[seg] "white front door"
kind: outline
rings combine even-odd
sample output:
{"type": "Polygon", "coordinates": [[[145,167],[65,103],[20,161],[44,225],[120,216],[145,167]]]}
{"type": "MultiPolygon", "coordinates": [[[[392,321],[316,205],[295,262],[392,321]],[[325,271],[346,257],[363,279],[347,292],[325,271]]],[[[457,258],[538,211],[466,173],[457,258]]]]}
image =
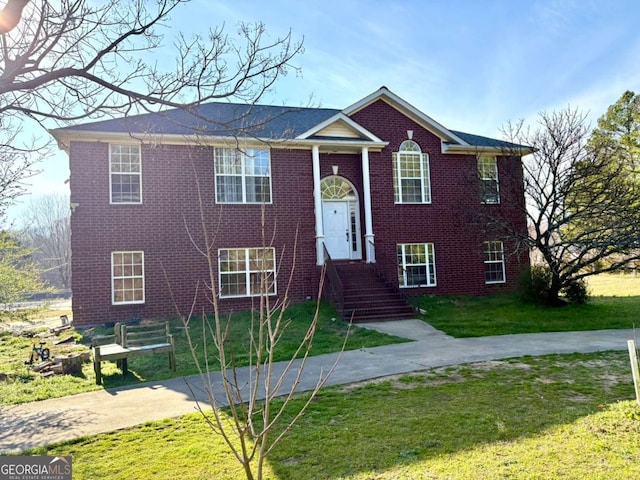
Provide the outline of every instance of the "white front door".
{"type": "Polygon", "coordinates": [[[332,259],[351,259],[351,237],[352,235],[350,221],[350,206],[348,201],[325,201],[323,204],[323,219],[325,238],[325,245],[332,259]]]}

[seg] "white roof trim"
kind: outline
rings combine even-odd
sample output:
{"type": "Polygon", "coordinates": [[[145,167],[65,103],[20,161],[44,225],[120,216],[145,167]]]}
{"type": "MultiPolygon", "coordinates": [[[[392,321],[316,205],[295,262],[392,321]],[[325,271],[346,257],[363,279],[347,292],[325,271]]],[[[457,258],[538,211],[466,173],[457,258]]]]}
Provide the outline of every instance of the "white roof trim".
{"type": "Polygon", "coordinates": [[[466,155],[471,154],[480,154],[509,155],[516,155],[523,156],[532,153],[533,149],[524,146],[502,147],[483,146],[465,145],[453,145],[442,142],[442,147],[441,152],[451,154],[462,154],[466,155]]]}
{"type": "Polygon", "coordinates": [[[187,145],[216,146],[234,148],[239,145],[255,148],[280,148],[311,149],[315,144],[323,147],[350,148],[368,148],[373,151],[381,150],[389,144],[379,139],[366,140],[354,138],[346,138],[342,140],[316,138],[312,139],[290,139],[251,138],[222,136],[207,136],[164,134],[142,134],[115,132],[100,132],[81,130],[71,130],[63,128],[49,130],[50,134],[57,140],[59,148],[68,152],[71,141],[107,143],[129,143],[187,145]]]}
{"type": "Polygon", "coordinates": [[[349,116],[359,111],[377,100],[382,100],[411,118],[444,141],[456,143],[467,147],[469,144],[433,119],[416,108],[383,86],[383,87],[343,110],[342,113],[349,116]]]}
{"type": "Polygon", "coordinates": [[[374,142],[384,142],[381,139],[357,123],[349,117],[342,113],[339,113],[316,125],[312,128],[301,134],[296,137],[297,140],[304,140],[316,134],[330,125],[339,121],[346,123],[350,127],[365,138],[374,142]]]}

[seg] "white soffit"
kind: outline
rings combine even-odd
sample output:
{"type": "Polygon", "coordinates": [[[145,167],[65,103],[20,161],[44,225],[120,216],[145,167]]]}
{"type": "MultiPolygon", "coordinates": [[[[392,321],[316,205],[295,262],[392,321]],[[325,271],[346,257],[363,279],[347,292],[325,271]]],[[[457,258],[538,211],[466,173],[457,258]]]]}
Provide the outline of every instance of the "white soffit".
{"type": "Polygon", "coordinates": [[[296,137],[296,139],[300,140],[315,136],[319,137],[350,138],[365,139],[374,142],[383,142],[381,139],[342,113],[338,113],[296,137]]]}

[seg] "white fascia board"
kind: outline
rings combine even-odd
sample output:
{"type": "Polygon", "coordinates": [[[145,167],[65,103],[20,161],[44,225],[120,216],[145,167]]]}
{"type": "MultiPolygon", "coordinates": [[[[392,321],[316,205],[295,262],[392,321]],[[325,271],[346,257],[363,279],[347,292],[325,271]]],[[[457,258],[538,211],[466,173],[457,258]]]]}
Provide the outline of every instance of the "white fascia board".
{"type": "Polygon", "coordinates": [[[342,121],[364,137],[373,142],[382,142],[382,140],[354,121],[349,117],[342,113],[338,113],[313,127],[305,132],[297,136],[295,140],[302,140],[314,135],[330,125],[339,121],[342,121]]]}
{"type": "Polygon", "coordinates": [[[501,148],[499,147],[465,145],[453,145],[442,142],[441,145],[441,149],[442,153],[451,154],[467,155],[472,154],[472,155],[479,154],[508,155],[514,155],[523,156],[533,152],[532,148],[520,147],[515,146],[510,148],[506,147],[501,148]]]}
{"type": "Polygon", "coordinates": [[[130,143],[155,144],[219,146],[240,146],[253,148],[287,142],[283,139],[250,138],[227,136],[208,136],[164,134],[109,132],[88,131],[84,130],[52,129],[48,132],[57,140],[59,148],[67,151],[71,141],[86,142],[111,143],[130,143]]]}
{"type": "Polygon", "coordinates": [[[379,151],[388,146],[389,142],[379,141],[370,141],[355,139],[348,139],[337,141],[334,139],[328,139],[324,140],[320,138],[314,138],[312,139],[298,139],[286,142],[286,148],[310,148],[315,145],[320,147],[341,149],[346,148],[366,148],[370,151],[379,151]]]}
{"type": "Polygon", "coordinates": [[[59,148],[68,152],[71,141],[86,142],[111,143],[134,143],[150,144],[219,146],[220,147],[235,148],[240,146],[246,148],[263,148],[267,147],[274,148],[311,149],[314,144],[326,147],[368,148],[373,151],[380,150],[387,146],[389,142],[384,142],[374,136],[372,140],[348,139],[337,141],[333,139],[294,139],[252,138],[225,136],[168,135],[113,132],[101,132],[81,130],[70,130],[61,128],[48,130],[50,134],[57,140],[59,148]]]}
{"type": "Polygon", "coordinates": [[[382,100],[408,116],[443,140],[457,143],[463,146],[469,145],[463,140],[454,134],[442,125],[407,102],[389,90],[385,86],[381,88],[364,98],[343,110],[342,113],[348,116],[353,114],[378,100],[382,100]]]}

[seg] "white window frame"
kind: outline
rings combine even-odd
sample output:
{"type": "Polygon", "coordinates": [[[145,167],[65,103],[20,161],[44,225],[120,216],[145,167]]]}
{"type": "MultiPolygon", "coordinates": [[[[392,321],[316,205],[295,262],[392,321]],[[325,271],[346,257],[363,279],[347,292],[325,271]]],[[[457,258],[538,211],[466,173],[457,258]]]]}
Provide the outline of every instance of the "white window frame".
{"type": "MultiPolygon", "coordinates": [[[[142,163],[141,146],[138,144],[109,144],[109,186],[110,204],[120,205],[127,204],[141,204],[143,199],[142,184],[142,163]],[[118,201],[114,200],[113,180],[115,176],[119,175],[124,176],[138,176],[139,198],[137,201],[118,201]],[[134,148],[137,150],[138,164],[139,168],[137,172],[133,171],[124,172],[122,171],[114,172],[114,163],[113,159],[114,155],[114,147],[125,148],[129,149],[134,148]]],[[[129,156],[132,152],[130,149],[129,156]]]]}
{"type": "Polygon", "coordinates": [[[260,290],[252,292],[251,288],[252,284],[252,274],[266,274],[270,275],[272,279],[271,290],[267,295],[277,295],[276,268],[276,262],[275,249],[272,247],[254,247],[250,248],[223,248],[218,250],[218,284],[219,288],[218,293],[220,298],[258,297],[262,294],[260,290]],[[235,293],[227,294],[223,286],[223,277],[227,275],[239,275],[245,274],[245,293],[241,294],[235,293]],[[223,263],[225,260],[225,253],[230,251],[243,252],[244,256],[243,263],[243,267],[236,270],[223,270],[223,263]],[[265,265],[261,268],[252,267],[251,263],[251,252],[267,251],[271,252],[271,257],[273,261],[271,265],[265,265]]]}
{"type": "Polygon", "coordinates": [[[404,140],[400,146],[399,151],[393,153],[393,166],[394,198],[395,204],[431,204],[431,198],[429,155],[422,152],[419,145],[412,140],[404,140]],[[402,183],[407,180],[420,180],[420,201],[408,201],[404,200],[405,194],[402,183]],[[403,167],[410,158],[419,165],[419,171],[418,175],[412,176],[407,176],[403,167]]]}
{"type": "Polygon", "coordinates": [[[214,147],[214,177],[215,199],[217,204],[272,204],[273,197],[270,149],[246,149],[242,151],[232,148],[214,147]],[[268,201],[249,201],[247,189],[247,180],[251,178],[258,179],[268,178],[269,197],[268,201]],[[239,178],[241,183],[241,199],[230,201],[220,197],[218,189],[219,183],[224,177],[239,178]],[[263,155],[264,153],[267,157],[267,170],[266,174],[258,174],[249,171],[251,159],[263,155]],[[233,165],[223,165],[219,160],[224,161],[230,155],[240,160],[239,171],[233,172],[233,165]],[[219,171],[219,169],[225,169],[228,171],[219,171]]]}
{"type": "Polygon", "coordinates": [[[480,181],[481,197],[482,204],[500,204],[500,194],[497,158],[494,156],[490,156],[480,155],[477,160],[478,176],[480,181]],[[485,188],[488,184],[492,186],[495,182],[495,193],[493,189],[485,188]]]}
{"type": "MultiPolygon", "coordinates": [[[[115,251],[111,253],[111,275],[112,297],[112,305],[144,304],[146,295],[145,289],[144,256],[144,251],[115,251]],[[116,292],[125,290],[116,288],[116,283],[121,280],[135,280],[137,279],[141,280],[142,286],[141,288],[142,298],[134,300],[122,300],[118,301],[116,298],[116,292]],[[123,274],[117,275],[116,274],[115,270],[117,266],[125,266],[125,264],[116,264],[115,259],[116,255],[140,255],[141,260],[139,264],[130,263],[126,265],[133,267],[140,264],[140,273],[123,274]]],[[[131,290],[135,292],[138,289],[132,288],[131,290]]]]}
{"type": "Polygon", "coordinates": [[[504,256],[504,246],[502,241],[486,241],[483,245],[483,249],[485,269],[485,284],[497,284],[506,283],[505,257],[504,256]],[[490,279],[489,276],[496,273],[501,273],[502,279],[490,279]],[[500,266],[499,270],[495,269],[496,264],[500,266]]]}
{"type": "Polygon", "coordinates": [[[405,288],[433,287],[437,286],[435,252],[434,243],[412,243],[410,244],[397,244],[398,272],[399,288],[405,288]],[[408,267],[426,267],[426,283],[414,284],[408,284],[409,275],[408,274],[408,267]],[[411,247],[423,247],[425,261],[416,263],[410,261],[411,252],[409,251],[411,247]]]}

